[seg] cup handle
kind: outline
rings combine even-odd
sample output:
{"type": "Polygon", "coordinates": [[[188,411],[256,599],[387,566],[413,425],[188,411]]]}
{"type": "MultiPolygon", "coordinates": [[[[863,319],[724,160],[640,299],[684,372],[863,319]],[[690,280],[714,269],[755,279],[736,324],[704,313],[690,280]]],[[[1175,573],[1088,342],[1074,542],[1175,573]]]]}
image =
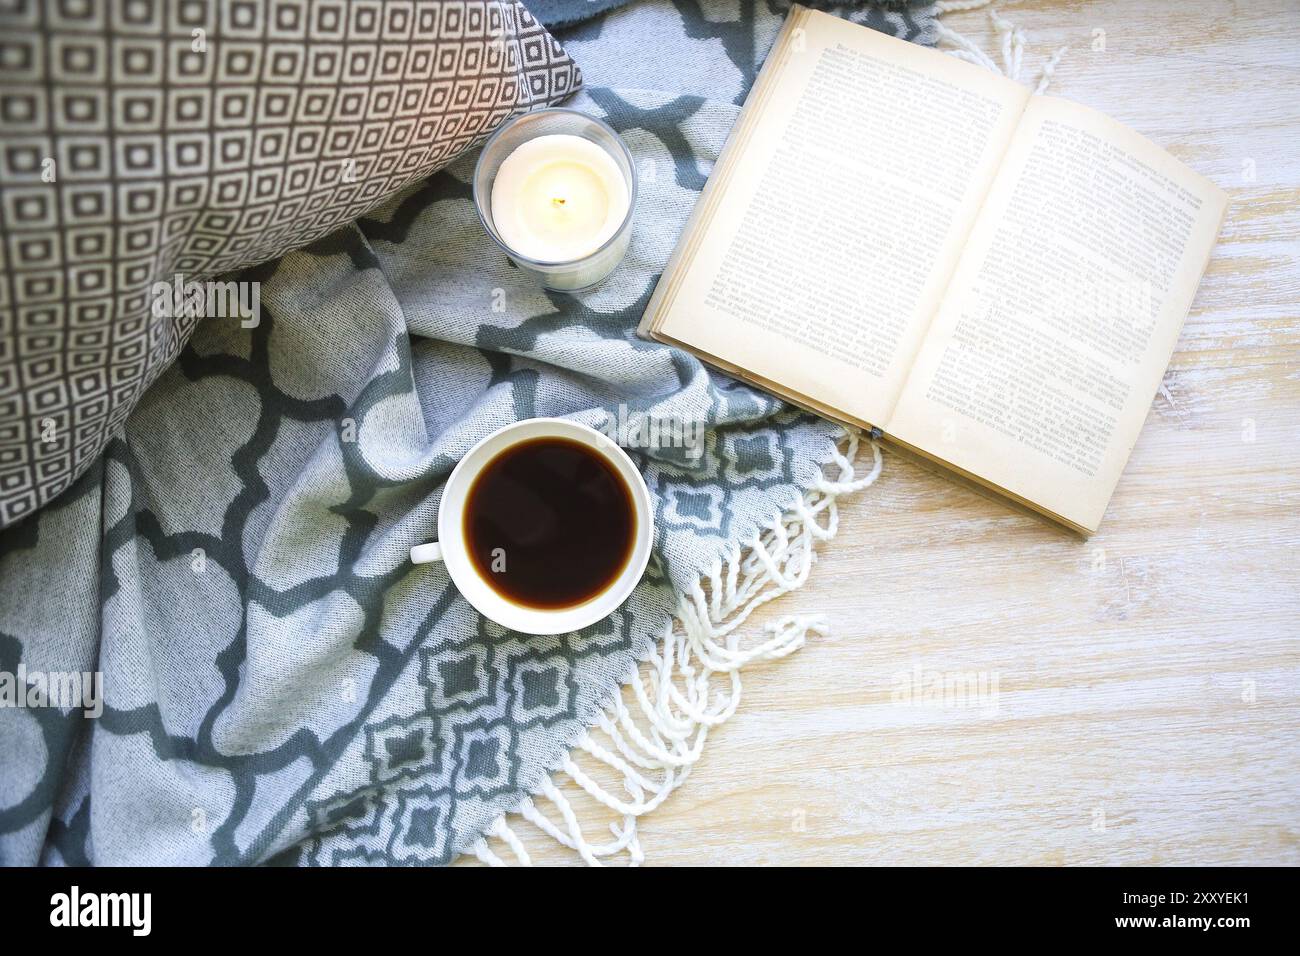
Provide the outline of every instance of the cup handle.
{"type": "Polygon", "coordinates": [[[410,550],[410,559],[412,563],[417,564],[439,562],[443,560],[443,553],[440,545],[437,541],[414,546],[410,550]]]}

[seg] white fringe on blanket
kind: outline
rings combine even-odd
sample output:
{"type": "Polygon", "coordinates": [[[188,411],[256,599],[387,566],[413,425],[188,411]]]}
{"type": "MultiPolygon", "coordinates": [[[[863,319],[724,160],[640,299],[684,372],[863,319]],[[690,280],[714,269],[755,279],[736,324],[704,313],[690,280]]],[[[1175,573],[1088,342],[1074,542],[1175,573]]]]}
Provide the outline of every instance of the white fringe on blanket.
{"type": "Polygon", "coordinates": [[[810,634],[825,635],[828,627],[820,615],[787,615],[766,624],[763,640],[751,646],[741,645],[739,629],[763,604],[805,585],[814,562],[816,544],[834,537],[838,529],[837,498],[872,485],[883,469],[880,448],[871,441],[872,465],[864,475],[854,469],[861,436],[849,430],[845,452],[833,451],[834,476],[822,476],[746,546],[719,560],[688,594],[679,595],[678,610],[651,656],[632,670],[618,694],[582,735],[560,765],[510,817],[500,816],[471,849],[481,861],[494,866],[506,865],[488,838],[507,848],[519,864],[532,864],[519,830],[525,821],[590,865],[621,856],[632,866],[644,861],[637,830],[637,820],[657,807],[686,780],[702,753],[710,730],[733,716],[741,697],[740,670],[749,664],[784,657],[802,648],[810,634]],[[586,833],[573,803],[584,792],[595,803],[614,838],[595,844],[586,833]],[[555,780],[565,778],[579,789],[562,792],[555,780]],[[545,798],[551,807],[544,811],[537,798],[545,798]],[[607,822],[611,812],[619,821],[607,822]]]}
{"type": "MultiPolygon", "coordinates": [[[[936,35],[940,43],[947,42],[953,45],[950,55],[985,67],[1018,82],[1022,80],[1023,55],[1027,34],[990,7],[988,11],[989,18],[998,38],[1002,62],[1001,67],[970,39],[936,20],[936,35]]],[[[1061,46],[1045,63],[1034,86],[1034,94],[1041,94],[1046,91],[1059,64],[1068,50],[1068,46],[1061,46]]],[[[940,0],[935,6],[937,16],[950,12],[968,11],[988,7],[992,0],[940,0]]]]}
{"type": "MultiPolygon", "coordinates": [[[[870,441],[873,462],[865,476],[854,471],[861,436],[850,430],[845,453],[835,452],[833,462],[840,472],[833,479],[822,477],[746,547],[719,561],[689,594],[679,595],[678,611],[649,659],[635,667],[616,696],[577,740],[559,766],[513,814],[498,817],[471,850],[486,865],[507,866],[498,850],[505,848],[519,865],[531,865],[532,860],[520,832],[527,823],[593,867],[622,857],[631,866],[644,861],[637,830],[638,820],[658,807],[685,781],[702,754],[709,731],[733,716],[741,697],[740,669],[752,663],[784,657],[803,647],[810,634],[827,635],[827,623],[818,615],[787,615],[766,624],[763,640],[752,646],[741,646],[738,630],[759,607],[784,594],[801,588],[809,576],[818,542],[832,539],[838,530],[837,498],[870,486],[882,472],[880,447],[870,441]],[[603,843],[592,843],[573,803],[585,794],[613,836],[603,843]],[[567,794],[555,780],[565,780],[567,794]],[[715,677],[726,686],[715,689],[715,677]],[[543,797],[550,810],[538,805],[543,797]]],[[[1001,67],[968,38],[936,21],[938,39],[954,46],[948,53],[1020,82],[1026,33],[989,8],[989,17],[1000,43],[1001,67]]],[[[1068,47],[1062,45],[1041,68],[1034,93],[1044,93],[1068,47]]],[[[939,0],[937,14],[986,8],[992,0],[939,0]]]]}

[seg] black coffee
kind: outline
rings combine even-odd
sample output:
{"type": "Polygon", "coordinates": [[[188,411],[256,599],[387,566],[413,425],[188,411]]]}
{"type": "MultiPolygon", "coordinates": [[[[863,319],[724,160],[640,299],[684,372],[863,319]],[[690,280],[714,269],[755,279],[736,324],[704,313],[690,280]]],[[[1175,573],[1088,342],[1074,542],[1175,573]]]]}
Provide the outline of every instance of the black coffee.
{"type": "Polygon", "coordinates": [[[636,517],[631,493],[622,477],[604,457],[583,443],[560,438],[541,438],[519,443],[502,451],[485,466],[470,489],[464,514],[464,536],[477,571],[500,595],[522,606],[554,610],[579,604],[601,593],[617,579],[630,559],[636,533],[636,517]]]}

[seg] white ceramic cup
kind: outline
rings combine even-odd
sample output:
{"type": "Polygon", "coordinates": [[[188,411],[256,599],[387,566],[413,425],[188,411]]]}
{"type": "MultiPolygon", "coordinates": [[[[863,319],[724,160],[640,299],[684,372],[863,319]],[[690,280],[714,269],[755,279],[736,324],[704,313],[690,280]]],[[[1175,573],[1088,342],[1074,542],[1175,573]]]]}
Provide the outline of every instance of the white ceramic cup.
{"type": "Polygon", "coordinates": [[[475,444],[454,468],[444,488],[438,513],[438,541],[411,547],[410,558],[416,564],[442,561],[459,593],[484,616],[509,629],[527,634],[546,635],[573,632],[605,618],[623,603],[640,580],[649,561],[653,539],[653,510],[646,482],[628,455],[612,440],[592,428],[566,419],[538,418],[524,420],[499,429],[475,444]],[[632,552],[620,575],[597,595],[582,603],[558,609],[543,609],[520,605],[499,594],[485,581],[471,559],[464,536],[463,517],[469,492],[484,467],[505,449],[521,442],[540,438],[564,438],[595,449],[615,470],[629,488],[635,512],[635,531],[632,552]]]}

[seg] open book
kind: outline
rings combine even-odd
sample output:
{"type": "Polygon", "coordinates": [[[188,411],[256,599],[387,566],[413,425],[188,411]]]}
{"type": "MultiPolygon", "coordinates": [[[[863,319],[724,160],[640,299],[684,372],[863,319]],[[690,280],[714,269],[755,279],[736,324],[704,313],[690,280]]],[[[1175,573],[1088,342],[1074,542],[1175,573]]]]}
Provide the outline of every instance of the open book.
{"type": "Polygon", "coordinates": [[[642,320],[641,334],[688,349],[714,365],[829,417],[882,431],[888,440],[1084,534],[1096,530],[1160,383],[1215,240],[1228,198],[1220,189],[1138,134],[1084,106],[1039,95],[984,69],[796,5],[764,66],[642,320]]]}

